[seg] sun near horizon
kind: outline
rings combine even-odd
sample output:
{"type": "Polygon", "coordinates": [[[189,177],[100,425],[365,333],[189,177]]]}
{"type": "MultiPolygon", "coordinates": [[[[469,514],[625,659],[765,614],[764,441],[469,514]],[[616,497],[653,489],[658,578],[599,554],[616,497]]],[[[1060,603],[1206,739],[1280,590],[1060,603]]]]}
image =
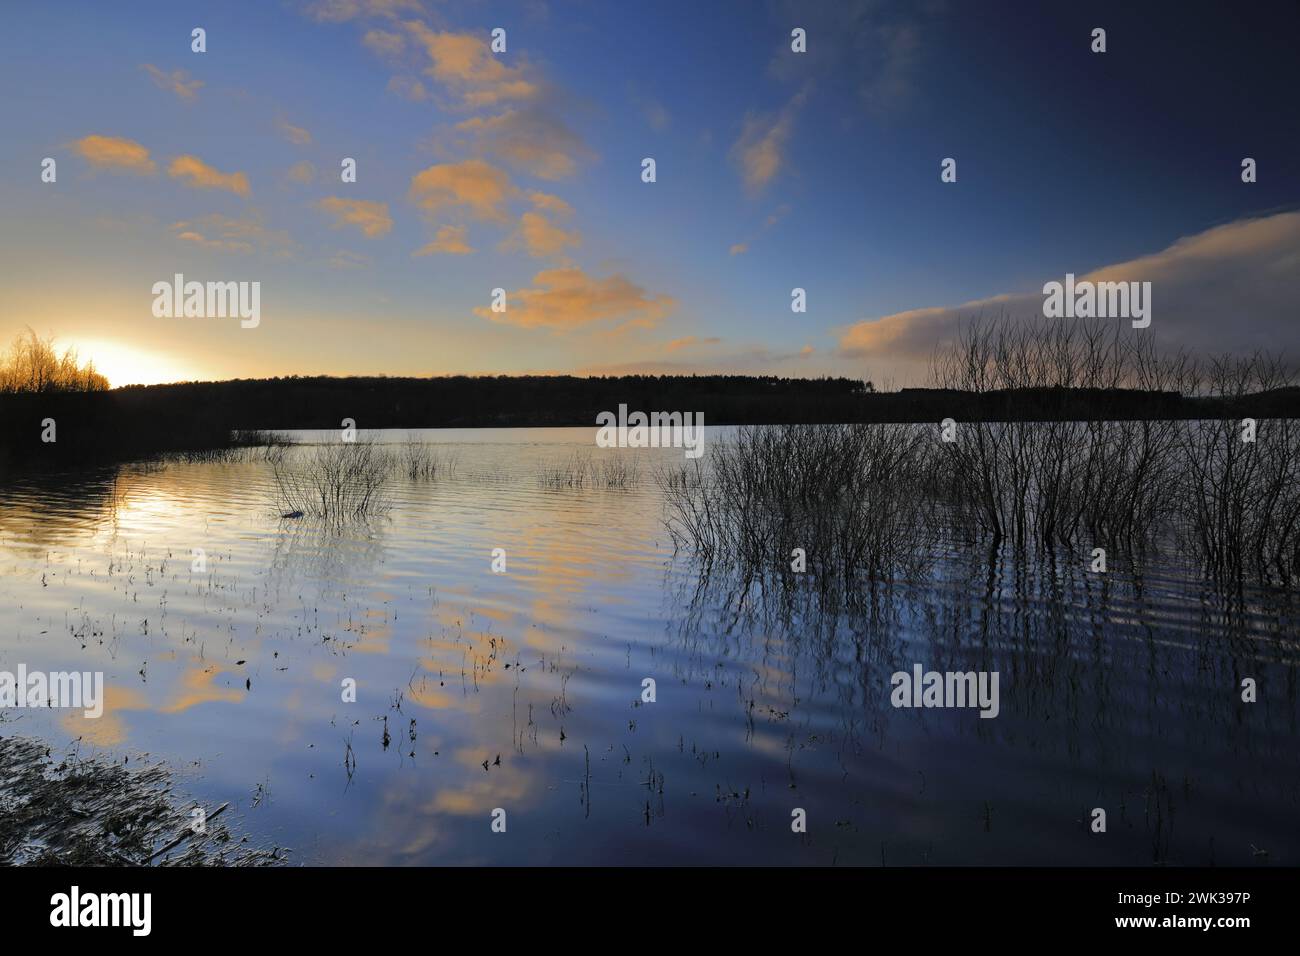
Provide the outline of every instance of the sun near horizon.
{"type": "Polygon", "coordinates": [[[171,356],[142,349],[113,340],[79,338],[67,341],[66,345],[74,349],[80,361],[93,363],[95,370],[107,378],[112,389],[130,385],[154,385],[197,380],[205,377],[192,366],[179,362],[171,356]]]}

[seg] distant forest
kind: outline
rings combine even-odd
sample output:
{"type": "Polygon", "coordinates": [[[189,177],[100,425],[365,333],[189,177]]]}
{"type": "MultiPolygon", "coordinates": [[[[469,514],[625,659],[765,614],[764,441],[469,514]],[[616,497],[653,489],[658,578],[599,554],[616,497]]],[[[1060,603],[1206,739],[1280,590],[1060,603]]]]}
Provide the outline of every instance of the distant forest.
{"type": "MultiPolygon", "coordinates": [[[[342,418],[354,418],[359,428],[548,426],[594,425],[598,413],[626,404],[629,410],[703,412],[707,424],[726,424],[938,421],[948,416],[958,420],[1117,419],[1217,417],[1236,414],[1222,399],[1186,398],[1175,392],[1152,392],[1129,389],[1033,388],[973,393],[929,388],[876,393],[870,382],[848,378],[807,379],[733,375],[681,376],[640,375],[615,377],[505,376],[414,378],[366,377],[302,377],[129,387],[109,393],[121,410],[162,415],[167,408],[181,408],[203,420],[219,420],[223,427],[248,429],[337,428],[342,418]]],[[[1300,415],[1300,389],[1290,388],[1248,397],[1245,405],[1263,417],[1300,415]]]]}
{"type": "Polygon", "coordinates": [[[408,378],[370,377],[300,377],[128,387],[104,391],[0,394],[0,460],[12,465],[112,460],[165,451],[225,447],[236,430],[338,429],[343,418],[352,418],[359,428],[594,426],[597,414],[626,404],[630,411],[703,412],[706,424],[882,422],[997,421],[1259,417],[1300,417],[1300,389],[1289,387],[1230,397],[1187,397],[1178,393],[1109,388],[1020,388],[977,392],[928,388],[879,393],[868,382],[849,378],[791,379],[766,376],[644,376],[611,377],[527,376],[408,378]],[[57,443],[41,442],[43,421],[56,421],[57,443]]]}

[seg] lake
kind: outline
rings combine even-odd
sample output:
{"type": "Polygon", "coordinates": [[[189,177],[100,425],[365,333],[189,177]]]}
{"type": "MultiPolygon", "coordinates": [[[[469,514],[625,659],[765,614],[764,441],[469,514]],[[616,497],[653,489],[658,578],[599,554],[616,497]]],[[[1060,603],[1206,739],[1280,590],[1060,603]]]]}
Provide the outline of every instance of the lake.
{"type": "MultiPolygon", "coordinates": [[[[1300,743],[1295,605],[1287,591],[1250,588],[1225,596],[1174,553],[1136,565],[1116,556],[1105,574],[1091,574],[1084,555],[1021,555],[946,545],[922,579],[896,582],[871,606],[825,608],[812,589],[772,601],[674,550],[655,468],[683,462],[681,449],[596,449],[593,427],[411,432],[452,467],[431,478],[392,477],[387,511],[337,525],[281,517],[271,465],[256,451],[227,461],[142,463],[84,473],[14,478],[0,493],[0,669],[103,671],[107,706],[98,720],[59,709],[4,711],[0,733],[40,738],[57,751],[166,761],[186,798],[210,807],[229,801],[243,831],[300,864],[1222,864],[1295,864],[1300,858],[1300,743]],[[991,720],[972,708],[901,708],[891,705],[891,675],[913,669],[999,673],[1000,709],[991,720]],[[549,481],[578,455],[628,464],[619,483],[549,481]],[[1242,679],[1256,681],[1257,702],[1241,701],[1242,679]],[[1106,810],[1106,832],[1093,832],[1094,808],[1106,810]],[[505,572],[493,571],[494,549],[504,549],[505,572]]],[[[373,433],[379,443],[406,443],[405,430],[373,433]]],[[[708,441],[725,441],[730,430],[709,428],[708,441]]]]}

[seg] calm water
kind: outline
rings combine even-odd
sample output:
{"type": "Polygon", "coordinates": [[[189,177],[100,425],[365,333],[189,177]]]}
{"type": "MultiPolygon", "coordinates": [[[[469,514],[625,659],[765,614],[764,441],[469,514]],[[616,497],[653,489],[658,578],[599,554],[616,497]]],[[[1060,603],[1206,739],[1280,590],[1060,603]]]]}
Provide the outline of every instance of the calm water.
{"type": "Polygon", "coordinates": [[[1295,617],[1287,595],[1253,593],[1229,602],[1168,557],[1135,573],[1116,560],[1107,576],[1085,574],[1082,560],[1023,564],[981,553],[947,555],[926,582],[899,587],[871,613],[825,615],[810,597],[780,608],[700,574],[667,538],[653,464],[682,461],[680,450],[597,451],[589,428],[420,432],[458,464],[454,476],[432,482],[394,478],[389,513],[338,532],[279,518],[266,462],[140,466],[6,487],[0,493],[0,669],[103,670],[109,704],[98,721],[55,710],[5,712],[0,732],[40,737],[58,750],[157,757],[177,768],[181,790],[210,807],[229,800],[255,841],[289,847],[296,863],[433,864],[657,863],[970,864],[1294,864],[1300,860],[1300,730],[1297,726],[1295,617]],[[918,663],[935,670],[998,670],[1001,715],[986,721],[974,710],[904,710],[890,706],[890,675],[918,663]],[[537,473],[577,452],[631,457],[642,477],[627,488],[545,488],[537,473]],[[1237,687],[1244,676],[1258,681],[1259,702],[1243,705],[1237,687]],[[1092,807],[1107,809],[1107,833],[1089,832],[1092,807]],[[506,549],[507,574],[491,573],[492,549],[506,549]],[[806,810],[808,833],[791,833],[793,809],[806,810]],[[641,703],[643,677],[656,680],[657,701],[641,703]],[[357,703],[341,701],[343,679],[357,680],[357,703]],[[506,810],[507,833],[491,832],[493,809],[506,810]],[[206,550],[207,572],[191,570],[192,548],[206,550]]]}

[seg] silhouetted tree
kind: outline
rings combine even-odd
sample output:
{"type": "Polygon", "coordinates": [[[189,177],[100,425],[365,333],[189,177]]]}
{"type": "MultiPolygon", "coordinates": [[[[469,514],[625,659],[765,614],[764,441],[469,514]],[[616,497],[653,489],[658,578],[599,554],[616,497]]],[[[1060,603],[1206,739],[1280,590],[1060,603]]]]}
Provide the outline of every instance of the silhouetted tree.
{"type": "Polygon", "coordinates": [[[108,379],[94,369],[93,360],[80,365],[75,349],[70,347],[60,355],[55,348],[53,338],[41,339],[31,328],[17,336],[7,352],[0,361],[0,393],[29,393],[106,391],[109,387],[108,379]]]}

